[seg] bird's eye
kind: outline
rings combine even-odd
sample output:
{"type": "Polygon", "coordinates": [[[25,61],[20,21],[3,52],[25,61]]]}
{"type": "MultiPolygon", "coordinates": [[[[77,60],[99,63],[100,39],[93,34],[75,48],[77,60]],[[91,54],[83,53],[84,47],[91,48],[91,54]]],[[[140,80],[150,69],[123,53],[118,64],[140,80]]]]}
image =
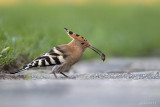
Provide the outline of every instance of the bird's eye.
{"type": "Polygon", "coordinates": [[[83,44],[85,43],[81,42],[82,45],[85,45],[83,44]]]}

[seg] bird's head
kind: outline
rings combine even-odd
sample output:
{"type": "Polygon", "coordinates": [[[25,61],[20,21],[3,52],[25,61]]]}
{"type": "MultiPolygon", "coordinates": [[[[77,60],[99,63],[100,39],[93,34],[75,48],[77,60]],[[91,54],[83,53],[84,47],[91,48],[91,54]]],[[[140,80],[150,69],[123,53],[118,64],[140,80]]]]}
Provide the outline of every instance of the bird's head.
{"type": "Polygon", "coordinates": [[[101,58],[104,62],[105,59],[105,56],[101,51],[94,47],[90,45],[87,39],[75,33],[74,33],[66,28],[64,28],[69,36],[74,40],[75,44],[73,44],[84,49],[89,48],[91,49],[101,56],[101,58]]]}

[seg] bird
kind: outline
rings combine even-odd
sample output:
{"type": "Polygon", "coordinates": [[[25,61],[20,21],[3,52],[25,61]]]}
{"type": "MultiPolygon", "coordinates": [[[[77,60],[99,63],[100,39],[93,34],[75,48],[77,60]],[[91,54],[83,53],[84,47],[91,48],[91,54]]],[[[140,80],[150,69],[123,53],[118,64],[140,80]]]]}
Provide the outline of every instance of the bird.
{"type": "Polygon", "coordinates": [[[47,53],[43,54],[36,58],[32,61],[29,63],[25,65],[20,69],[17,70],[13,72],[10,73],[13,74],[26,70],[27,70],[31,68],[40,67],[52,66],[52,72],[54,75],[56,79],[57,77],[57,73],[61,74],[65,77],[69,78],[65,73],[65,72],[69,72],[70,68],[81,59],[82,55],[87,48],[89,48],[96,52],[96,53],[100,55],[102,60],[105,61],[105,54],[101,52],[101,51],[89,44],[88,40],[87,39],[83,37],[78,34],[74,33],[66,28],[63,29],[67,32],[67,33],[72,39],[72,41],[67,44],[59,45],[54,47],[49,51],[47,53]]]}

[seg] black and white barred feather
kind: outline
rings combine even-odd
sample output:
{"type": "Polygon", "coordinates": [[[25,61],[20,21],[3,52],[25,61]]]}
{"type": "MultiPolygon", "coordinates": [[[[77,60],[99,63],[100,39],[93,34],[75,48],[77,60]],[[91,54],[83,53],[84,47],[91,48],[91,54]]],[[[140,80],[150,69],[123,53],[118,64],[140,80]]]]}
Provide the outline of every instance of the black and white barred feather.
{"type": "Polygon", "coordinates": [[[24,70],[26,70],[30,68],[36,67],[40,66],[38,67],[52,66],[59,65],[65,62],[65,60],[67,56],[67,55],[64,54],[63,50],[57,46],[58,47],[55,47],[48,52],[34,59],[31,63],[24,65],[22,69],[17,70],[17,71],[11,73],[14,74],[20,72],[24,70]]]}

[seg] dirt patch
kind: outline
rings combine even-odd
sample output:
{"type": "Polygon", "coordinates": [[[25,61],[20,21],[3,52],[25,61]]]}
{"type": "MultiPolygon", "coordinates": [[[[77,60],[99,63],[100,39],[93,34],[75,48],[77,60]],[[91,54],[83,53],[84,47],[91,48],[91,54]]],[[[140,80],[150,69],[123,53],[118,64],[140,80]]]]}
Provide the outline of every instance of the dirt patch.
{"type": "Polygon", "coordinates": [[[29,59],[23,55],[21,55],[17,57],[16,60],[13,61],[9,63],[9,64],[2,67],[0,65],[0,74],[8,74],[12,72],[13,72],[21,67],[25,64],[29,62],[29,59]]]}

